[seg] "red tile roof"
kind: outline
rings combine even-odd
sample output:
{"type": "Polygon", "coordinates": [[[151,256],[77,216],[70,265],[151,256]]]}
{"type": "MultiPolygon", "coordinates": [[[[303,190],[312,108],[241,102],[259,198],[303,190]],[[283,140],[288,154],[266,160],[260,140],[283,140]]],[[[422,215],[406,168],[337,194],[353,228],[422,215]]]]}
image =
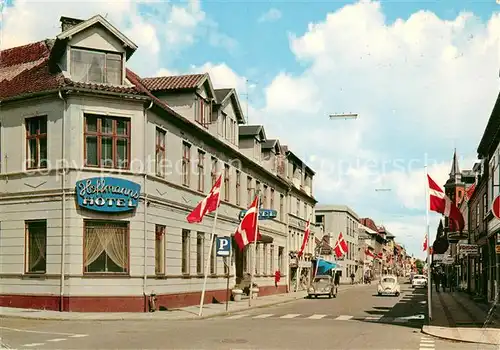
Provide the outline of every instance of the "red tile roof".
{"type": "Polygon", "coordinates": [[[134,86],[114,86],[103,84],[98,84],[74,82],[69,79],[64,77],[61,71],[51,72],[49,69],[49,58],[53,43],[53,40],[46,40],[0,51],[0,100],[34,93],[47,91],[65,87],[70,87],[100,91],[129,94],[139,94],[143,93],[134,86]]]}
{"type": "Polygon", "coordinates": [[[194,89],[198,87],[207,76],[206,74],[193,74],[189,75],[172,76],[160,77],[153,77],[141,79],[144,85],[149,91],[164,91],[173,90],[194,89]]]}

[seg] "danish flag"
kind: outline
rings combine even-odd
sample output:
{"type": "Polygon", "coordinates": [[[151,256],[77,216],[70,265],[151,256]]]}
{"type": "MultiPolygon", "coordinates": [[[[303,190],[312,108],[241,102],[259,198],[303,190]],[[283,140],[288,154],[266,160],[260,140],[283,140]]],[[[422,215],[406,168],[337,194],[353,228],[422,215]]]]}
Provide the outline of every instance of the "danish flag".
{"type": "MultiPolygon", "coordinates": [[[[462,214],[458,208],[451,200],[435,182],[429,175],[427,175],[428,179],[429,186],[430,202],[430,210],[436,212],[440,213],[447,217],[455,222],[459,231],[463,230],[465,225],[464,218],[462,214]]],[[[451,225],[451,226],[455,227],[455,225],[451,225]]]]}
{"type": "Polygon", "coordinates": [[[372,251],[370,251],[367,247],[365,250],[365,255],[371,257],[371,258],[375,258],[375,256],[372,251]]]}
{"type": "Polygon", "coordinates": [[[343,235],[341,232],[338,237],[337,241],[334,248],[335,253],[338,258],[342,257],[342,256],[348,252],[348,246],[346,242],[343,237],[343,235]]]}
{"type": "Polygon", "coordinates": [[[306,224],[306,227],[304,233],[304,238],[299,252],[298,253],[298,257],[301,257],[308,242],[310,234],[310,220],[308,220],[306,224]]]}
{"type": "Polygon", "coordinates": [[[427,251],[428,247],[428,243],[427,234],[426,234],[424,239],[423,246],[423,251],[427,251]]]}
{"type": "Polygon", "coordinates": [[[215,211],[219,207],[220,203],[220,191],[222,180],[221,181],[222,175],[221,173],[216,181],[213,186],[208,195],[202,200],[198,204],[193,210],[187,217],[187,221],[190,223],[198,223],[202,221],[204,216],[208,213],[215,211]]]}
{"type": "Polygon", "coordinates": [[[245,246],[251,243],[261,239],[260,231],[259,233],[258,228],[258,214],[259,210],[258,205],[258,197],[256,196],[250,207],[249,207],[235,232],[234,238],[241,251],[243,250],[245,246]]]}

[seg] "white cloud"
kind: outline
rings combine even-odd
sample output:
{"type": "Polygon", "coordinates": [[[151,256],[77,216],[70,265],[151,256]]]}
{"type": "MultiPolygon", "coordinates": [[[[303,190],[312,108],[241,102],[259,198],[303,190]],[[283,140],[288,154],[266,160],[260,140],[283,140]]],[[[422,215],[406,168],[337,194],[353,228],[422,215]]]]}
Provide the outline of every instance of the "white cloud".
{"type": "Polygon", "coordinates": [[[275,8],[271,8],[266,12],[261,15],[258,20],[258,22],[273,22],[279,20],[282,16],[282,12],[275,8]]]}

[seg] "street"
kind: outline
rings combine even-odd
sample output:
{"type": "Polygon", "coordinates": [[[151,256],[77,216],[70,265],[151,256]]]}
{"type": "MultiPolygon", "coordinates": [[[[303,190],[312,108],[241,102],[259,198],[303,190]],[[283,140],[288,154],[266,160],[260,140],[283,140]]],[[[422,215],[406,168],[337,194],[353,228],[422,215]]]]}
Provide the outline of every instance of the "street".
{"type": "Polygon", "coordinates": [[[401,284],[402,294],[398,297],[376,295],[376,283],[352,288],[343,287],[336,298],[305,299],[272,307],[254,309],[248,312],[202,320],[179,321],[54,321],[11,319],[1,319],[2,342],[11,348],[20,349],[234,349],[414,349],[457,349],[495,349],[484,345],[450,342],[426,336],[420,332],[426,313],[426,289],[412,290],[409,284],[401,284]]]}

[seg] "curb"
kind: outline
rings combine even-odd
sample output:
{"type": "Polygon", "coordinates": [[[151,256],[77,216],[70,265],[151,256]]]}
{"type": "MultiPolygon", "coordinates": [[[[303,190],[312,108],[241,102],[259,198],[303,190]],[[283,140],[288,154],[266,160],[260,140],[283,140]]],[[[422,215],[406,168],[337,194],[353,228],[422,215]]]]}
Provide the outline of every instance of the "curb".
{"type": "Polygon", "coordinates": [[[474,341],[457,337],[437,335],[432,332],[425,329],[425,328],[429,326],[425,325],[423,327],[422,325],[421,333],[440,339],[449,340],[465,343],[474,344],[496,345],[500,345],[498,343],[494,343],[490,341],[474,341]]]}
{"type": "MultiPolygon", "coordinates": [[[[49,317],[45,316],[30,316],[19,314],[0,314],[0,319],[22,319],[54,321],[128,321],[148,321],[152,320],[159,321],[177,321],[196,320],[200,320],[246,312],[250,310],[263,308],[287,303],[302,299],[303,299],[308,295],[304,291],[304,295],[291,298],[291,299],[272,302],[239,310],[218,312],[210,315],[200,317],[194,314],[192,316],[188,316],[176,318],[157,318],[151,315],[151,317],[137,318],[114,317],[106,318],[84,318],[80,319],[76,318],[70,318],[62,316],[49,317]]],[[[339,293],[356,287],[354,286],[340,290],[339,293]]],[[[362,286],[369,286],[367,285],[359,285],[362,286]]]]}

